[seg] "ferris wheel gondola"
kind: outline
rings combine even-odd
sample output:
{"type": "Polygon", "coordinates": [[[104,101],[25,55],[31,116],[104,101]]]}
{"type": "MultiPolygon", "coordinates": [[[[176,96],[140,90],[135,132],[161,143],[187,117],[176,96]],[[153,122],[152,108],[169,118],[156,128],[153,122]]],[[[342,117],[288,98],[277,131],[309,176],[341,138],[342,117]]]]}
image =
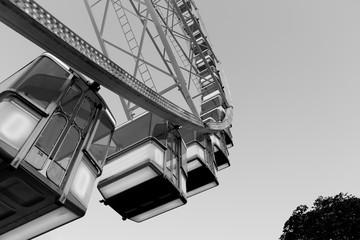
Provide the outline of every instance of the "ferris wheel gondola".
{"type": "Polygon", "coordinates": [[[107,106],[97,91],[96,84],[84,80],[81,76],[51,55],[44,54],[4,81],[0,86],[0,144],[0,239],[28,239],[36,236],[79,218],[85,214],[95,180],[101,173],[115,124],[107,106]]]}
{"type": "Polygon", "coordinates": [[[95,1],[90,4],[88,0],[84,1],[102,51],[96,49],[32,0],[0,0],[0,20],[53,55],[43,55],[32,64],[36,65],[43,59],[48,59],[67,73],[62,79],[63,83],[50,74],[40,74],[34,79],[29,78],[27,85],[21,84],[22,72],[28,71],[28,66],[2,85],[3,100],[0,104],[0,113],[14,112],[0,121],[0,164],[1,177],[0,186],[4,193],[0,195],[0,235],[7,236],[19,231],[28,236],[36,236],[84,215],[90,195],[89,191],[98,176],[102,175],[98,188],[106,203],[124,218],[140,222],[186,203],[188,197],[218,185],[218,181],[215,172],[230,166],[228,148],[234,146],[230,129],[232,125],[232,106],[219,61],[202,26],[195,4],[192,0],[95,1]],[[108,107],[97,92],[100,85],[119,96],[127,119],[125,124],[117,127],[112,137],[114,126],[108,107]],[[104,36],[105,21],[110,4],[123,31],[129,50],[116,45],[104,36]],[[110,46],[121,51],[135,60],[131,70],[125,71],[107,50],[110,46]],[[138,122],[143,123],[139,132],[147,132],[132,141],[126,135],[138,122]],[[154,61],[146,58],[145,46],[153,45],[159,61],[154,61]],[[105,8],[100,25],[95,18],[94,12],[99,5],[105,8]],[[132,28],[132,20],[125,14],[131,10],[140,27],[132,28]],[[28,212],[23,213],[10,205],[29,205],[28,212]],[[45,78],[54,87],[49,91],[39,91],[48,84],[43,84],[45,78]],[[13,129],[13,122],[21,122],[24,129],[13,129]],[[38,223],[49,217],[54,220],[45,226],[38,223]],[[139,182],[130,177],[146,174],[145,179],[135,177],[139,182]],[[38,86],[38,91],[28,92],[33,86],[38,86]],[[12,203],[6,200],[14,196],[16,200],[12,203]],[[72,217],[65,217],[68,211],[72,217]],[[123,3],[128,5],[125,12],[123,3]],[[150,44],[145,44],[145,40],[150,40],[150,44]],[[88,179],[85,187],[83,179],[88,179]],[[110,154],[105,158],[108,148],[110,154]],[[170,98],[179,93],[175,99],[170,98]]]}

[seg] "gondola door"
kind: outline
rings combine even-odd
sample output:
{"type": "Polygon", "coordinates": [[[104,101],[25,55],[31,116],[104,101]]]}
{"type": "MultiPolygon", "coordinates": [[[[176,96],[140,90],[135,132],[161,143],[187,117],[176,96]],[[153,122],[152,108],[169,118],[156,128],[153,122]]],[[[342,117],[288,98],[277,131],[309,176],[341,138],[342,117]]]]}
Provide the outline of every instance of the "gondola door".
{"type": "Polygon", "coordinates": [[[105,103],[97,91],[97,85],[85,80],[75,71],[65,67],[50,55],[45,54],[7,80],[8,84],[0,86],[4,88],[0,95],[0,112],[2,116],[0,123],[0,239],[30,239],[81,217],[85,214],[94,184],[96,179],[101,173],[107,151],[115,123],[105,103]]]}
{"type": "Polygon", "coordinates": [[[30,151],[26,161],[40,172],[55,185],[60,187],[64,180],[67,174],[66,174],[71,168],[71,161],[78,150],[78,146],[81,146],[85,136],[89,128],[89,123],[95,113],[95,103],[91,101],[86,92],[87,86],[80,80],[75,82],[70,87],[60,102],[59,106],[54,113],[36,142],[30,151]]]}

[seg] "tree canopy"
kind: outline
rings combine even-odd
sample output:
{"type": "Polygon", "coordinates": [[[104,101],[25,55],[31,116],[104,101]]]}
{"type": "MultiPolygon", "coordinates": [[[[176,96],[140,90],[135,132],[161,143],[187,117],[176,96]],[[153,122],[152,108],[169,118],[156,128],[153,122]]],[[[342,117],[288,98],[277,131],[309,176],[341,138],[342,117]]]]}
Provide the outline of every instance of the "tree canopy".
{"type": "Polygon", "coordinates": [[[305,205],[298,206],[293,212],[292,216],[285,222],[282,235],[280,236],[280,240],[348,240],[352,239],[356,240],[360,240],[360,199],[351,195],[341,193],[333,197],[323,197],[321,196],[316,199],[311,209],[310,209],[305,205]]]}

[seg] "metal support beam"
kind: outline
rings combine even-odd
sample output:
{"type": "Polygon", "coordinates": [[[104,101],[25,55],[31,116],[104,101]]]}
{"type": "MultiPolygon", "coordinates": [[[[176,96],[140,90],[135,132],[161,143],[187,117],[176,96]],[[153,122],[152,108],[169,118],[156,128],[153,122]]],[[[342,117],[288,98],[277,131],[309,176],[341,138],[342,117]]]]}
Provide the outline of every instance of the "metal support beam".
{"type": "MultiPolygon", "coordinates": [[[[174,76],[162,69],[147,61],[143,59],[139,59],[139,61],[148,65],[160,72],[170,77],[174,77],[174,76]]],[[[130,56],[136,58],[136,56],[120,47],[113,43],[105,39],[103,39],[105,43],[130,56]]]]}
{"type": "MultiPolygon", "coordinates": [[[[102,37],[102,33],[104,28],[104,26],[106,19],[108,8],[110,0],[106,0],[105,12],[102,23],[101,30],[100,32],[99,30],[91,10],[91,6],[89,4],[87,0],[84,0],[84,3],[92,24],[94,30],[103,54],[107,57],[109,58],[109,54],[108,53],[102,37]]],[[[120,96],[119,95],[119,99],[123,107],[125,115],[128,120],[132,119],[132,112],[129,108],[127,104],[125,99],[120,96]]]]}
{"type": "MultiPolygon", "coordinates": [[[[204,55],[193,34],[191,30],[187,24],[186,21],[182,15],[180,10],[178,6],[177,5],[175,0],[170,0],[173,4],[174,9],[178,14],[179,18],[183,21],[185,27],[189,33],[189,37],[190,37],[194,45],[197,49],[207,69],[210,69],[210,66],[206,60],[204,55]]],[[[225,96],[224,89],[223,91],[223,86],[217,81],[215,75],[213,71],[209,71],[214,83],[217,87],[217,91],[218,90],[223,93],[224,97],[225,96]]],[[[198,25],[198,29],[202,32],[201,28],[200,28],[199,24],[193,14],[190,14],[191,17],[195,25],[198,25]]],[[[223,100],[225,101],[227,107],[231,108],[233,107],[229,105],[228,101],[225,97],[223,100]]],[[[213,52],[209,43],[208,43],[206,39],[203,40],[205,40],[210,51],[213,52]]]]}
{"type": "MultiPolygon", "coordinates": [[[[231,126],[231,120],[232,116],[226,117],[226,121],[205,126],[201,119],[197,116],[187,111],[160,95],[132,76],[92,46],[53,16],[39,5],[32,0],[0,0],[0,20],[5,24],[45,50],[54,55],[70,66],[88,76],[101,85],[141,107],[177,125],[201,132],[216,132],[227,128],[231,126]]],[[[227,112],[232,112],[232,109],[227,109],[227,112]]]]}
{"type": "Polygon", "coordinates": [[[148,20],[149,16],[149,13],[147,12],[145,17],[144,24],[140,40],[139,48],[138,53],[136,58],[136,62],[134,71],[134,75],[133,75],[136,79],[136,73],[138,69],[140,58],[143,46],[145,35],[147,27],[148,20]]]}
{"type": "Polygon", "coordinates": [[[155,27],[164,46],[166,53],[170,60],[176,75],[181,87],[180,90],[184,98],[187,103],[193,114],[199,116],[199,114],[195,106],[191,96],[187,89],[186,82],[182,74],[179,66],[168,42],[165,33],[164,33],[160,22],[158,18],[158,15],[155,10],[153,5],[152,4],[151,0],[144,0],[145,3],[152,19],[155,25],[155,27]]]}

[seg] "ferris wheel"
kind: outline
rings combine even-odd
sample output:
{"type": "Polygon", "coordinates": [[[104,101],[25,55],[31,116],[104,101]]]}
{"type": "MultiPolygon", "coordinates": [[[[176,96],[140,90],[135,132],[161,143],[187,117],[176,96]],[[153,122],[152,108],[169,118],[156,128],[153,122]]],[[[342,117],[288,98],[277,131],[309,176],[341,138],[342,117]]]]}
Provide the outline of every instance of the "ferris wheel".
{"type": "Polygon", "coordinates": [[[85,215],[92,187],[99,176],[100,180],[97,187],[103,197],[102,202],[117,212],[122,218],[140,222],[185,204],[188,198],[218,185],[216,172],[230,166],[228,148],[233,146],[231,131],[233,107],[225,75],[194,0],[83,0],[100,48],[96,49],[33,0],[0,0],[0,20],[48,52],[42,55],[17,72],[0,85],[0,115],[8,116],[0,121],[0,187],[3,191],[0,195],[0,236],[6,239],[14,239],[35,237],[85,215]],[[118,103],[109,103],[100,95],[102,86],[118,96],[118,103]],[[126,117],[125,123],[116,123],[113,116],[120,112],[126,117]],[[13,126],[13,122],[24,127],[20,130],[13,126]]]}

